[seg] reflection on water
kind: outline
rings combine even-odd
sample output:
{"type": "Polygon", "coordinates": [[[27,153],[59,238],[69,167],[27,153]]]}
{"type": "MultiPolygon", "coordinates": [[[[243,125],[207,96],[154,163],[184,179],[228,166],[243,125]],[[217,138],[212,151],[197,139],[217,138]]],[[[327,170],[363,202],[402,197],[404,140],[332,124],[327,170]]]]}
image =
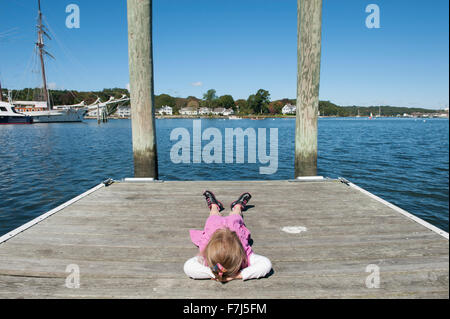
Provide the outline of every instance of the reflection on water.
{"type": "MultiPolygon", "coordinates": [[[[449,123],[447,119],[429,119],[425,122],[412,119],[375,119],[357,118],[328,119],[319,119],[318,175],[334,178],[344,177],[362,187],[443,229],[448,231],[449,165],[449,123]]],[[[96,121],[89,120],[83,123],[64,124],[8,125],[0,126],[0,235],[13,229],[85,191],[109,177],[119,179],[133,175],[131,135],[131,122],[127,120],[111,120],[108,124],[97,125],[96,121]]],[[[278,168],[276,173],[271,175],[260,175],[259,170],[261,163],[248,164],[248,156],[245,150],[245,163],[195,164],[172,164],[170,157],[170,149],[176,142],[170,140],[170,133],[176,127],[186,127],[192,135],[193,121],[185,119],[156,120],[160,179],[177,180],[290,179],[294,177],[294,119],[238,120],[201,120],[202,129],[217,128],[223,133],[226,128],[253,128],[278,129],[278,168]]],[[[203,140],[203,147],[209,142],[203,140]]]]}

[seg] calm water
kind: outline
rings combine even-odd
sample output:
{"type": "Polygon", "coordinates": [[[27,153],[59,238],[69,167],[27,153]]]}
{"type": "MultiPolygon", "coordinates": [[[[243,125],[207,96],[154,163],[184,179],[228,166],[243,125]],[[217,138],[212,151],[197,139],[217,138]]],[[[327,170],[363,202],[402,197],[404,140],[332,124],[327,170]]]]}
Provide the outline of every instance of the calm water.
{"type": "MultiPolygon", "coordinates": [[[[449,119],[391,119],[341,118],[341,119],[319,119],[319,144],[318,175],[334,178],[343,177],[437,226],[448,231],[449,207],[449,119]]],[[[119,179],[133,176],[131,133],[131,122],[127,120],[111,120],[108,124],[97,125],[96,121],[87,121],[83,123],[69,124],[39,124],[27,126],[0,126],[0,235],[13,229],[78,195],[109,177],[119,179]]],[[[201,120],[202,129],[209,127],[219,128],[224,136],[224,129],[234,127],[249,128],[278,128],[279,152],[277,173],[270,175],[260,175],[259,168],[263,164],[173,164],[170,157],[170,150],[177,141],[170,141],[170,133],[174,128],[185,127],[192,133],[193,120],[184,119],[157,120],[157,130],[160,180],[290,179],[294,177],[294,119],[238,120],[201,120]]]]}

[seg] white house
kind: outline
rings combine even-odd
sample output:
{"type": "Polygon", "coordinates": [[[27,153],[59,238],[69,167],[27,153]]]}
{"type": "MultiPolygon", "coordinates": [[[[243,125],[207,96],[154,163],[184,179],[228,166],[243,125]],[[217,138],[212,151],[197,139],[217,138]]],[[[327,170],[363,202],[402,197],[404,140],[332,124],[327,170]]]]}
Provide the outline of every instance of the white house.
{"type": "Polygon", "coordinates": [[[119,106],[116,111],[119,118],[129,118],[131,115],[131,107],[129,106],[119,106]]]}
{"type": "Polygon", "coordinates": [[[201,115],[207,115],[211,113],[211,109],[207,107],[201,107],[200,109],[199,107],[198,114],[201,115]]]}
{"type": "Polygon", "coordinates": [[[157,110],[157,111],[159,115],[171,115],[173,114],[173,110],[172,107],[165,105],[166,106],[161,106],[163,107],[157,110]]]}
{"type": "Polygon", "coordinates": [[[282,113],[285,114],[296,114],[296,107],[295,105],[287,104],[282,108],[282,113]]]}
{"type": "Polygon", "coordinates": [[[215,115],[223,115],[223,113],[224,113],[226,109],[224,108],[214,108],[212,112],[215,115]]]}
{"type": "Polygon", "coordinates": [[[181,108],[179,113],[182,115],[196,115],[198,114],[197,110],[191,107],[183,107],[185,108],[181,108]]]}
{"type": "Polygon", "coordinates": [[[228,108],[230,109],[226,109],[223,111],[223,115],[225,116],[228,116],[234,114],[234,112],[232,108],[228,108]]]}

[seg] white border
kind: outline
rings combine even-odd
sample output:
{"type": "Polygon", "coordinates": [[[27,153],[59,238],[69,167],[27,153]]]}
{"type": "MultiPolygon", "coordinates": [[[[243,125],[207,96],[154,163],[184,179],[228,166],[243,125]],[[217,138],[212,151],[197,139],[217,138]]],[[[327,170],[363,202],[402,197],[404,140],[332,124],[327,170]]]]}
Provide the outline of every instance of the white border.
{"type": "Polygon", "coordinates": [[[418,217],[413,215],[399,207],[373,194],[362,188],[343,178],[340,178],[341,181],[347,184],[351,187],[356,189],[374,199],[378,201],[400,213],[410,219],[431,230],[442,236],[448,240],[449,240],[449,233],[448,233],[418,217]]]}
{"type": "Polygon", "coordinates": [[[12,238],[22,232],[44,220],[54,214],[58,212],[92,193],[105,186],[106,185],[102,183],[74,198],[70,200],[42,215],[19,227],[4,235],[0,237],[0,244],[1,244],[12,238]]]}

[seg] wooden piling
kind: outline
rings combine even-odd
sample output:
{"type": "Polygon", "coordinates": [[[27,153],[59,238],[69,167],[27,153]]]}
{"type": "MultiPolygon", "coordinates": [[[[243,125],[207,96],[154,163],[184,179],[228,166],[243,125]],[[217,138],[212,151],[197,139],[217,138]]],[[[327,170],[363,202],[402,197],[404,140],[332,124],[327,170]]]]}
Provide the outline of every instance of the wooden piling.
{"type": "Polygon", "coordinates": [[[107,123],[108,121],[108,114],[107,107],[106,105],[103,109],[102,107],[102,121],[103,123],[107,123]]]}
{"type": "Polygon", "coordinates": [[[155,134],[154,101],[153,57],[152,46],[152,0],[127,0],[129,56],[131,108],[133,152],[134,162],[134,173],[135,177],[148,177],[158,179],[156,139],[155,134]]]}
{"type": "Polygon", "coordinates": [[[298,60],[297,93],[296,130],[295,139],[295,177],[304,176],[317,176],[317,126],[319,99],[320,67],[321,53],[321,32],[322,10],[322,0],[298,0],[298,60]]]}

